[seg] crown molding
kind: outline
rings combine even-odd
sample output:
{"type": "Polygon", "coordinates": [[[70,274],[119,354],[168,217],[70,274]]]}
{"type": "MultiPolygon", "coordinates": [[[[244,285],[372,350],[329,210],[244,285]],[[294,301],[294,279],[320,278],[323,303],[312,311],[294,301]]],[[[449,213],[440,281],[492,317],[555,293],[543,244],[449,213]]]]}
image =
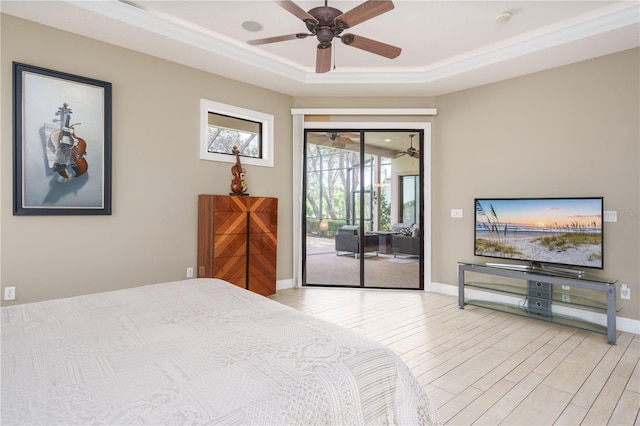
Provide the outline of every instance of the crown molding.
{"type": "Polygon", "coordinates": [[[390,116],[400,115],[419,116],[432,116],[437,115],[437,108],[291,108],[291,115],[358,115],[377,116],[381,115],[390,116]]]}
{"type": "Polygon", "coordinates": [[[320,75],[312,69],[267,53],[262,50],[206,29],[145,8],[143,4],[124,0],[90,1],[64,0],[68,4],[88,10],[92,12],[212,53],[306,84],[328,84],[425,83],[435,81],[578,40],[640,23],[640,2],[620,2],[593,12],[540,29],[486,48],[460,55],[447,61],[413,69],[386,69],[362,71],[355,69],[343,69],[320,75]]]}

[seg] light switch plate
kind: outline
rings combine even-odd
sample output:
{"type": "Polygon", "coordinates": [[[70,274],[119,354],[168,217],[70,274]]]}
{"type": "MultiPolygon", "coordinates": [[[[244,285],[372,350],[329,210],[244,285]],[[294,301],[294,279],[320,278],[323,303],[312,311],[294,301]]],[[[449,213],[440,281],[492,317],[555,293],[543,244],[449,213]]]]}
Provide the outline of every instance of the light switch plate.
{"type": "Polygon", "coordinates": [[[451,209],[451,217],[454,218],[463,218],[463,209],[451,209]]]}
{"type": "Polygon", "coordinates": [[[604,210],[604,214],[603,219],[604,222],[617,222],[617,211],[615,210],[604,210]]]}

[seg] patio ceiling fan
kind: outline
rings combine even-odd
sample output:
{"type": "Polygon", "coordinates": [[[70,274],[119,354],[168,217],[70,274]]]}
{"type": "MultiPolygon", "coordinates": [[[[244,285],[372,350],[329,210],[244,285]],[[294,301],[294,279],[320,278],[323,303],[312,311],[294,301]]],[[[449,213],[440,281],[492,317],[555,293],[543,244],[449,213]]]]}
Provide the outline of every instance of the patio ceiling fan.
{"type": "Polygon", "coordinates": [[[332,147],[341,149],[354,142],[353,138],[359,138],[360,135],[356,133],[340,132],[335,132],[329,131],[323,134],[321,133],[310,133],[308,138],[308,142],[320,145],[328,145],[332,147]]]}
{"type": "Polygon", "coordinates": [[[410,139],[410,147],[405,151],[400,152],[396,157],[397,158],[404,155],[408,155],[410,157],[418,159],[420,158],[420,153],[418,149],[413,147],[413,137],[417,135],[413,134],[410,134],[412,135],[409,135],[410,139]]]}
{"type": "Polygon", "coordinates": [[[297,39],[303,39],[309,36],[315,36],[318,40],[316,56],[316,73],[324,73],[329,71],[331,66],[332,42],[334,38],[339,38],[343,44],[361,49],[374,54],[393,59],[400,55],[401,48],[350,33],[343,33],[343,31],[354,26],[391,10],[395,7],[391,0],[369,0],[344,13],[338,9],[328,6],[328,0],[324,1],[324,6],[312,8],[307,12],[290,0],[273,0],[280,6],[303,21],[309,33],[299,33],[252,40],[246,42],[251,45],[259,45],[297,39]]]}

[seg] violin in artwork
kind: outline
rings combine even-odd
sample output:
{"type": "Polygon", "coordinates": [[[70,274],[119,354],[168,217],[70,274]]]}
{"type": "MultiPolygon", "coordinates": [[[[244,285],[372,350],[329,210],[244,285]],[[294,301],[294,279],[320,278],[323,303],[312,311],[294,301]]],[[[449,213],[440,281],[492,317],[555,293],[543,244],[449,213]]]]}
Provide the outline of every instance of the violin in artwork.
{"type": "Polygon", "coordinates": [[[232,193],[237,194],[245,194],[248,188],[246,183],[244,177],[246,170],[242,168],[240,161],[238,148],[234,145],[232,152],[236,158],[236,165],[232,166],[231,170],[233,177],[231,184],[231,189],[232,193]]]}
{"type": "Polygon", "coordinates": [[[88,168],[88,164],[85,156],[87,153],[85,140],[79,137],[75,133],[75,126],[81,123],[70,124],[70,120],[72,112],[67,103],[64,103],[62,107],[58,108],[55,116],[59,116],[60,128],[52,132],[49,138],[49,145],[53,152],[55,158],[52,169],[64,178],[68,179],[81,176],[87,172],[88,168]]]}

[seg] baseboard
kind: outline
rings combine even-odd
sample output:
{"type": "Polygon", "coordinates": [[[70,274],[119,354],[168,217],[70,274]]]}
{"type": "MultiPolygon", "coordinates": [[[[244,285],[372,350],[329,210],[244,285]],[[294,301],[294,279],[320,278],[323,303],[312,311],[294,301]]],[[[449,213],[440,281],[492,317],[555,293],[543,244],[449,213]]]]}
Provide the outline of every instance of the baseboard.
{"type": "MultiPolygon", "coordinates": [[[[566,306],[559,306],[553,305],[552,312],[577,318],[586,321],[601,325],[606,327],[606,314],[577,309],[566,306]]],[[[474,293],[481,293],[484,300],[517,305],[522,302],[522,298],[514,297],[471,289],[465,289],[465,295],[473,296],[474,293]]],[[[616,330],[622,331],[638,335],[640,335],[640,321],[618,316],[616,318],[616,330]]],[[[458,286],[432,282],[425,290],[426,291],[450,295],[458,297],[458,286]]]]}
{"type": "Polygon", "coordinates": [[[281,290],[287,289],[294,288],[294,283],[293,279],[286,279],[284,280],[277,280],[276,283],[276,291],[281,290]]]}

